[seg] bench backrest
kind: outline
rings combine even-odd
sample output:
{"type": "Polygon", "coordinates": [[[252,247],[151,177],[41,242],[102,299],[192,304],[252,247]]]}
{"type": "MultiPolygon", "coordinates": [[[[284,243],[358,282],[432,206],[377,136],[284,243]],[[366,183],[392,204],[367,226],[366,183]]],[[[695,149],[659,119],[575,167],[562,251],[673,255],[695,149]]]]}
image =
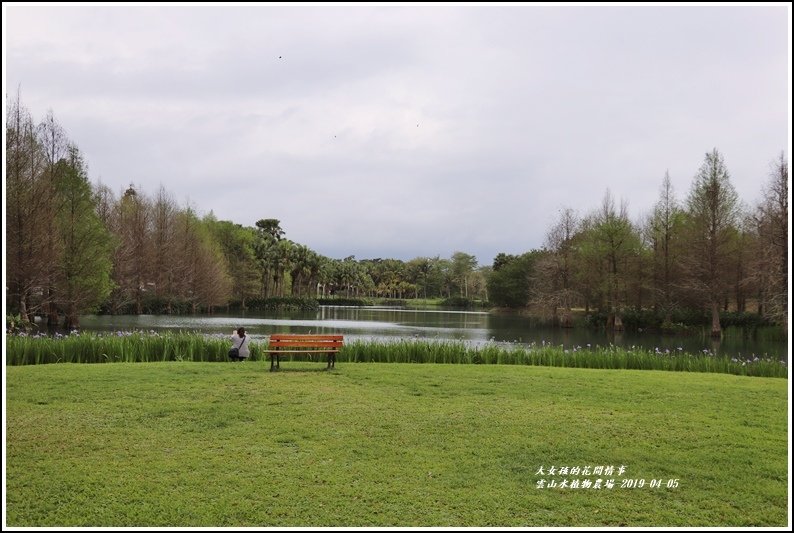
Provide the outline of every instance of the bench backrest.
{"type": "Polygon", "coordinates": [[[343,345],[343,335],[325,335],[293,334],[271,334],[269,340],[269,348],[281,348],[289,350],[295,348],[314,348],[320,351],[338,351],[343,345]]]}

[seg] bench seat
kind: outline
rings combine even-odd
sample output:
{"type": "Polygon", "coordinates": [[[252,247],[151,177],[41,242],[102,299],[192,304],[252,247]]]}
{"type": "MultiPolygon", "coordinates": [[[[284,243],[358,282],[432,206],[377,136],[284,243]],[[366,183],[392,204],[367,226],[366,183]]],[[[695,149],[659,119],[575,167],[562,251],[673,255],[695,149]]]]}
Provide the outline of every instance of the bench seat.
{"type": "Polygon", "coordinates": [[[327,369],[334,368],[337,353],[343,345],[343,335],[284,334],[272,334],[269,339],[268,352],[271,362],[271,372],[280,367],[280,354],[304,354],[308,355],[319,354],[327,354],[327,369]]]}

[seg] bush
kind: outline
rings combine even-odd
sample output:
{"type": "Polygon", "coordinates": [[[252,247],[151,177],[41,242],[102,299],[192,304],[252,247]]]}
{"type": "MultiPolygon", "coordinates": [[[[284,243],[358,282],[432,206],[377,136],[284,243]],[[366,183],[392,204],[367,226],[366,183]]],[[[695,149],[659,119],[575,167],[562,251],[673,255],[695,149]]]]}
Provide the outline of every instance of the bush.
{"type": "Polygon", "coordinates": [[[398,307],[402,307],[407,305],[407,301],[403,299],[395,299],[391,298],[393,299],[384,299],[381,303],[381,305],[386,306],[398,307]]]}
{"type": "MultiPolygon", "coordinates": [[[[711,322],[711,314],[703,310],[693,309],[679,309],[669,313],[669,320],[666,314],[648,309],[624,309],[620,314],[625,328],[629,330],[645,330],[669,332],[681,332],[689,329],[710,326],[711,322]]],[[[719,315],[722,328],[733,327],[754,329],[760,327],[772,325],[767,319],[755,313],[739,312],[723,312],[719,315]]],[[[594,311],[585,316],[585,324],[590,327],[601,328],[605,327],[607,322],[607,313],[602,311],[594,311]]]]}
{"type": "MultiPolygon", "coordinates": [[[[143,299],[142,306],[142,314],[164,315],[167,314],[189,314],[193,312],[193,307],[190,302],[183,300],[170,300],[165,298],[151,297],[143,299]]],[[[106,314],[111,315],[115,314],[122,315],[138,315],[136,303],[131,302],[116,307],[112,306],[111,302],[105,302],[98,308],[97,313],[101,315],[106,314]]]]}
{"type": "Polygon", "coordinates": [[[721,326],[724,328],[729,327],[740,327],[754,329],[760,327],[773,325],[768,319],[755,313],[741,312],[722,312],[720,315],[721,326]]]}
{"type": "Polygon", "coordinates": [[[607,315],[605,312],[597,311],[592,311],[585,316],[584,321],[585,326],[592,328],[602,328],[606,327],[607,319],[607,315]]]}
{"type": "Polygon", "coordinates": [[[439,306],[456,309],[463,309],[486,308],[490,306],[488,302],[462,297],[453,297],[442,300],[439,306]]]}
{"type": "Polygon", "coordinates": [[[10,334],[29,333],[37,329],[37,326],[26,318],[24,318],[19,314],[6,314],[6,332],[10,334]]]}
{"type": "Polygon", "coordinates": [[[371,301],[365,299],[355,298],[321,298],[317,300],[319,305],[347,306],[364,306],[373,305],[371,301]]]}
{"type": "MultiPolygon", "coordinates": [[[[319,309],[319,304],[317,299],[311,298],[285,297],[276,297],[272,298],[260,298],[250,299],[246,301],[246,310],[255,311],[268,311],[289,309],[293,310],[308,311],[315,311],[319,309]]],[[[231,306],[229,308],[240,309],[240,303],[238,302],[236,307],[231,306]]]]}
{"type": "Polygon", "coordinates": [[[663,317],[651,310],[639,310],[629,309],[622,312],[621,317],[624,327],[629,330],[648,329],[660,329],[663,321],[663,317]]]}

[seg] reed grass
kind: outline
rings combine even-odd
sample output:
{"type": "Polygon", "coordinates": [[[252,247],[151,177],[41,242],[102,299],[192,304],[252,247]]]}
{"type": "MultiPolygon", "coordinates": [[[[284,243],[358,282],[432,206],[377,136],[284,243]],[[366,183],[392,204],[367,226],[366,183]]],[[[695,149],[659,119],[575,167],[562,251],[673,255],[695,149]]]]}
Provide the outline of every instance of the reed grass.
{"type": "MultiPolygon", "coordinates": [[[[110,334],[83,333],[67,335],[46,336],[6,335],[6,365],[22,365],[56,363],[150,362],[167,361],[196,361],[205,362],[228,361],[228,353],[231,343],[227,335],[208,335],[186,332],[159,334],[155,332],[117,332],[110,334]]],[[[252,341],[249,347],[252,359],[261,357],[261,346],[257,343],[252,341]]]]}
{"type": "Polygon", "coordinates": [[[674,352],[636,348],[626,349],[614,346],[565,349],[551,344],[510,345],[492,344],[473,346],[460,342],[444,342],[400,340],[395,342],[359,341],[347,343],[336,360],[342,362],[450,363],[459,364],[498,364],[585,368],[651,370],[723,373],[763,377],[786,377],[788,373],[786,362],[766,356],[762,357],[754,355],[746,358],[729,358],[716,355],[709,351],[694,354],[678,350],[674,352]]]}
{"type": "MultiPolygon", "coordinates": [[[[788,377],[787,362],[766,356],[751,355],[745,358],[728,358],[705,351],[701,353],[622,348],[611,345],[568,349],[549,344],[516,345],[488,343],[479,346],[456,342],[404,339],[395,341],[348,341],[336,357],[338,362],[429,363],[454,364],[495,364],[585,368],[654,370],[721,373],[765,377],[788,377]]],[[[43,336],[7,335],[6,365],[22,365],[56,363],[151,362],[164,361],[192,361],[207,362],[226,361],[230,343],[227,336],[195,333],[118,332],[111,334],[85,333],[51,337],[43,336]]],[[[251,360],[267,360],[266,342],[250,341],[251,360]]],[[[291,360],[289,356],[281,359],[291,360]]]]}

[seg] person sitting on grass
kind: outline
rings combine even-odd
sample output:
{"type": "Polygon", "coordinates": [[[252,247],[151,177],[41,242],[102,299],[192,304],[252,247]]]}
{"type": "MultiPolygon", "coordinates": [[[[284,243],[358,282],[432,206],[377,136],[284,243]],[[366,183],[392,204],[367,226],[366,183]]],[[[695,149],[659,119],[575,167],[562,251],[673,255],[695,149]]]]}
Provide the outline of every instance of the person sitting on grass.
{"type": "Polygon", "coordinates": [[[236,356],[230,353],[230,358],[234,361],[245,361],[250,355],[247,339],[244,328],[240,327],[235,331],[234,329],[231,336],[231,340],[233,344],[233,348],[236,348],[238,351],[236,356]]]}

